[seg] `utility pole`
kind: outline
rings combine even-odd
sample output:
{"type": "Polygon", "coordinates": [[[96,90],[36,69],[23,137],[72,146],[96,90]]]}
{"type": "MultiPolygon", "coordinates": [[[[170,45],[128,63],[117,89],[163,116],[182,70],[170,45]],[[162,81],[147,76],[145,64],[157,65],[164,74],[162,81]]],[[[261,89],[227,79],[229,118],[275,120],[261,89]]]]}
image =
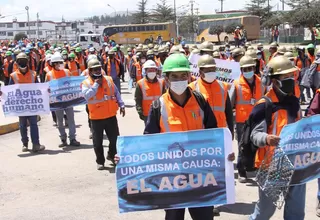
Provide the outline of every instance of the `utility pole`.
{"type": "Polygon", "coordinates": [[[37,13],[37,37],[39,40],[39,13],[37,13]]]}
{"type": "Polygon", "coordinates": [[[177,21],[176,6],[176,0],[174,0],[174,20],[175,30],[178,35],[178,31],[177,26],[178,26],[177,21]]]}
{"type": "Polygon", "coordinates": [[[196,10],[196,15],[197,15],[196,20],[196,24],[195,27],[197,28],[195,28],[198,33],[198,29],[199,17],[199,8],[194,9],[196,10]]]}
{"type": "Polygon", "coordinates": [[[268,6],[268,10],[267,15],[268,13],[268,17],[269,19],[270,11],[270,0],[267,1],[268,6]]]}
{"type": "MultiPolygon", "coordinates": [[[[27,11],[27,22],[29,33],[30,35],[30,30],[29,17],[29,7],[27,6],[25,6],[25,10],[27,11]]],[[[28,37],[29,37],[29,36],[28,35],[28,37]]]]}
{"type": "MultiPolygon", "coordinates": [[[[128,17],[128,7],[127,9],[127,20],[126,18],[127,25],[127,29],[128,27],[128,22],[129,24],[128,17]]],[[[127,46],[128,44],[128,36],[126,40],[127,42],[127,46]]]]}
{"type": "Polygon", "coordinates": [[[217,0],[221,2],[221,12],[223,12],[223,1],[226,1],[224,0],[217,0]]]}
{"type": "Polygon", "coordinates": [[[284,8],[285,4],[284,0],[280,0],[282,1],[282,9],[284,12],[284,8]]]}
{"type": "Polygon", "coordinates": [[[192,21],[191,32],[194,32],[194,6],[193,8],[194,4],[194,0],[192,0],[190,1],[191,7],[191,15],[192,21]]]}

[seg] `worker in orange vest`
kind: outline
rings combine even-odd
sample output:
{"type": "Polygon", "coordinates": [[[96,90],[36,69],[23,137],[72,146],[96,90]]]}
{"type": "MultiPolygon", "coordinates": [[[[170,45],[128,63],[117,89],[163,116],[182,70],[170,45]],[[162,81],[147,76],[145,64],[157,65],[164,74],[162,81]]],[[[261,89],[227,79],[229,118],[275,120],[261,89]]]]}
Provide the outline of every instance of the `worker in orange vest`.
{"type": "Polygon", "coordinates": [[[165,86],[162,79],[159,79],[156,77],[158,68],[153,60],[148,60],[143,64],[143,68],[145,71],[145,77],[137,82],[137,86],[135,91],[135,95],[136,109],[139,115],[140,119],[144,121],[145,125],[147,122],[148,115],[152,102],[160,97],[165,91],[165,86]]]}
{"type": "MultiPolygon", "coordinates": [[[[263,166],[262,165],[268,153],[268,158],[273,158],[272,154],[274,153],[276,147],[279,147],[281,130],[287,125],[295,122],[301,119],[301,110],[298,98],[294,96],[294,88],[295,84],[294,79],[294,72],[297,70],[287,57],[279,56],[272,59],[267,65],[267,73],[266,85],[271,86],[272,87],[265,96],[271,101],[271,105],[272,112],[271,123],[268,127],[265,111],[265,99],[259,100],[253,109],[250,117],[254,123],[251,134],[251,142],[258,147],[255,159],[255,166],[263,172],[268,172],[269,166],[265,162],[263,166]]],[[[288,219],[301,220],[305,219],[305,208],[306,184],[302,184],[298,185],[292,185],[289,187],[287,195],[284,199],[285,204],[284,209],[284,214],[283,219],[288,219]]],[[[267,196],[263,190],[259,188],[259,199],[256,204],[254,212],[249,218],[252,220],[271,219],[276,209],[276,205],[272,202],[274,201],[267,196]]],[[[293,175],[291,181],[294,181],[295,175],[293,175]]]]}
{"type": "Polygon", "coordinates": [[[217,75],[216,69],[216,65],[215,61],[213,57],[209,55],[204,55],[199,58],[198,63],[199,71],[201,76],[196,81],[189,84],[189,87],[194,90],[201,93],[208,101],[215,116],[217,120],[217,124],[219,128],[228,127],[232,135],[234,131],[233,126],[233,111],[231,105],[230,99],[228,93],[228,87],[227,83],[221,82],[216,79],[217,75]]]}
{"type": "Polygon", "coordinates": [[[241,35],[240,32],[240,28],[241,27],[237,26],[234,32],[234,34],[235,46],[239,48],[241,43],[240,40],[241,35]]]}
{"type": "Polygon", "coordinates": [[[258,43],[257,48],[257,50],[261,51],[262,56],[262,60],[265,62],[266,62],[265,53],[264,52],[264,48],[262,43],[258,43]]]}
{"type": "MultiPolygon", "coordinates": [[[[251,112],[256,102],[261,99],[265,92],[265,87],[262,85],[260,77],[259,77],[254,73],[256,65],[256,61],[250,56],[246,55],[240,59],[240,65],[241,75],[239,79],[234,81],[234,87],[230,90],[232,107],[235,109],[236,116],[235,118],[238,143],[239,145],[240,139],[243,135],[243,127],[251,112]]],[[[237,167],[239,176],[237,180],[241,183],[247,183],[247,176],[246,171],[241,163],[241,158],[239,153],[238,155],[237,167]]],[[[246,54],[249,52],[247,50],[246,54]]],[[[240,147],[239,150],[240,153],[240,147]]]]}
{"type": "Polygon", "coordinates": [[[273,58],[277,56],[278,55],[277,51],[278,47],[278,44],[275,42],[274,42],[270,44],[269,49],[270,56],[269,57],[269,61],[273,58]]]}
{"type": "Polygon", "coordinates": [[[258,57],[257,52],[259,52],[259,51],[252,49],[251,50],[247,50],[245,54],[245,56],[248,56],[252,58],[256,64],[254,70],[254,74],[255,74],[260,77],[263,72],[264,67],[264,63],[262,59],[259,60],[258,57]]]}
{"type": "Polygon", "coordinates": [[[81,73],[80,66],[78,62],[76,60],[75,62],[76,55],[74,53],[70,53],[68,56],[69,59],[70,60],[65,63],[65,69],[69,69],[69,70],[71,74],[71,76],[79,76],[81,73]]]}
{"type": "Polygon", "coordinates": [[[266,64],[263,58],[264,54],[263,56],[263,51],[259,50],[256,51],[257,59],[257,64],[256,68],[258,68],[260,72],[260,77],[261,75],[261,74],[265,68],[266,64]]]}
{"type": "MultiPolygon", "coordinates": [[[[295,87],[294,93],[297,98],[300,98],[301,94],[300,94],[299,77],[299,72],[298,67],[296,67],[297,69],[298,70],[294,71],[295,87]]],[[[295,65],[295,61],[294,60],[295,58],[293,53],[291,52],[287,52],[283,55],[286,57],[291,61],[292,65],[296,66],[295,65]]]]}
{"type": "Polygon", "coordinates": [[[220,48],[219,49],[220,59],[224,60],[228,60],[226,59],[228,58],[225,52],[225,47],[226,46],[222,45],[218,47],[220,48]]]}
{"type": "Polygon", "coordinates": [[[243,50],[239,48],[234,48],[236,49],[232,50],[231,56],[232,54],[232,60],[230,61],[239,62],[242,57],[244,56],[244,52],[243,50]]]}
{"type": "Polygon", "coordinates": [[[125,105],[121,98],[120,94],[111,77],[109,76],[103,76],[101,73],[101,64],[98,59],[93,59],[88,62],[89,75],[82,83],[82,92],[85,98],[88,102],[89,117],[91,121],[93,136],[92,135],[94,149],[96,156],[97,170],[103,170],[105,161],[103,146],[103,133],[106,132],[109,140],[109,150],[107,159],[114,162],[114,157],[117,152],[116,147],[117,138],[119,135],[119,129],[116,115],[120,106],[120,114],[125,117],[125,105]]]}
{"type": "Polygon", "coordinates": [[[32,55],[31,51],[28,49],[26,49],[25,52],[28,57],[28,63],[30,70],[35,71],[37,70],[37,62],[36,60],[32,55]]]}
{"type": "Polygon", "coordinates": [[[104,69],[107,75],[112,77],[113,81],[117,87],[117,88],[121,95],[121,89],[120,76],[121,78],[123,71],[124,73],[124,68],[121,62],[115,57],[115,53],[116,53],[115,49],[111,49],[110,51],[109,49],[108,56],[104,69]]]}
{"type": "MultiPolygon", "coordinates": [[[[95,55],[89,55],[87,59],[87,65],[88,63],[91,59],[97,59],[99,58],[95,55]]],[[[81,74],[81,76],[88,76],[89,74],[89,69],[88,68],[84,70],[81,74]]],[[[102,67],[101,70],[102,75],[106,75],[106,73],[103,69],[102,67]]]]}
{"type": "Polygon", "coordinates": [[[315,48],[313,44],[311,43],[312,44],[308,44],[306,48],[307,48],[307,55],[311,62],[312,64],[315,60],[315,48]]]}
{"type": "MultiPolygon", "coordinates": [[[[59,146],[60,148],[68,146],[67,141],[67,136],[63,122],[64,116],[64,111],[66,114],[66,119],[68,120],[69,136],[70,142],[69,146],[80,146],[80,141],[79,143],[76,139],[76,127],[74,117],[74,111],[73,107],[68,107],[68,108],[60,110],[56,110],[55,113],[57,120],[58,124],[58,128],[60,135],[61,140],[61,144],[59,146]]],[[[46,78],[45,81],[48,82],[52,80],[55,80],[66,77],[70,77],[71,75],[70,71],[64,68],[63,59],[60,53],[57,52],[51,56],[51,58],[52,70],[46,74],[46,78]]]]}
{"type": "MultiPolygon", "coordinates": [[[[23,144],[22,148],[22,152],[28,152],[28,144],[29,140],[27,132],[27,127],[29,122],[31,136],[32,146],[32,151],[35,152],[42,151],[46,148],[40,144],[39,139],[39,131],[37,123],[37,115],[32,116],[19,116],[19,123],[21,138],[23,144]]],[[[19,53],[16,58],[16,62],[19,68],[15,72],[11,73],[10,76],[9,85],[17,84],[34,83],[38,83],[37,77],[35,72],[30,69],[28,65],[28,56],[24,53],[19,53]]],[[[0,96],[2,95],[0,90],[0,96]]]]}
{"type": "Polygon", "coordinates": [[[136,55],[136,61],[133,66],[132,69],[132,77],[136,80],[134,80],[136,83],[143,78],[142,75],[142,65],[146,62],[146,58],[142,53],[138,52],[136,55]]]}
{"type": "MultiPolygon", "coordinates": [[[[148,119],[144,134],[151,134],[173,132],[178,132],[196,130],[215,128],[217,127],[217,122],[209,104],[205,98],[199,93],[188,88],[188,80],[190,72],[191,72],[188,59],[182,54],[171,54],[166,60],[163,67],[163,73],[165,73],[165,79],[169,85],[169,89],[158,99],[154,101],[149,112],[148,119]]],[[[195,207],[189,208],[189,212],[194,220],[213,220],[213,206],[208,206],[206,207],[195,207]]],[[[170,209],[165,211],[165,220],[183,220],[184,218],[185,209],[170,209]]],[[[228,155],[228,160],[230,161],[234,160],[234,153],[228,155]]],[[[120,157],[115,157],[116,162],[120,160],[120,157]]]]}
{"type": "Polygon", "coordinates": [[[4,80],[4,84],[7,85],[9,84],[10,75],[9,74],[9,66],[12,66],[13,61],[12,58],[12,53],[11,51],[7,51],[5,54],[5,57],[3,66],[4,80]]]}
{"type": "Polygon", "coordinates": [[[78,46],[75,50],[76,56],[76,61],[79,63],[81,72],[85,70],[87,68],[86,66],[86,62],[84,57],[82,53],[82,49],[79,47],[78,46]]]}

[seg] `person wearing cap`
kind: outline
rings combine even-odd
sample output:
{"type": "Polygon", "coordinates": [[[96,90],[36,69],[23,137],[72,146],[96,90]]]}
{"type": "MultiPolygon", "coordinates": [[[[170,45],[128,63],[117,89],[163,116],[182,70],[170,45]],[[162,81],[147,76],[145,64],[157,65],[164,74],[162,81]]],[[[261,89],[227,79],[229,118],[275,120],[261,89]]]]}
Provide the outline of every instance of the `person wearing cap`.
{"type": "MultiPolygon", "coordinates": [[[[249,47],[253,47],[252,46],[250,42],[246,42],[244,46],[242,47],[246,50],[244,51],[247,51],[249,47]]],[[[253,49],[253,48],[249,48],[252,49],[253,49]]]]}
{"type": "Polygon", "coordinates": [[[32,52],[28,49],[27,50],[26,48],[25,53],[28,57],[28,63],[30,70],[35,71],[36,71],[37,67],[37,63],[36,59],[32,56],[32,52]]]}
{"type": "Polygon", "coordinates": [[[157,79],[157,74],[158,68],[156,64],[153,60],[148,60],[143,64],[143,68],[145,72],[145,77],[137,82],[137,86],[135,91],[135,95],[136,109],[138,113],[140,119],[144,121],[145,125],[146,124],[148,116],[148,115],[152,102],[160,97],[165,91],[165,85],[162,79],[157,79]]]}
{"type": "MultiPolygon", "coordinates": [[[[22,152],[28,152],[28,143],[29,141],[27,128],[29,123],[30,128],[32,147],[33,152],[43,151],[46,148],[40,144],[39,137],[39,131],[37,121],[37,114],[32,116],[19,116],[19,124],[22,144],[23,144],[22,148],[22,152]]],[[[16,62],[18,66],[17,70],[10,74],[9,85],[17,84],[34,83],[39,83],[35,72],[31,70],[28,65],[28,56],[24,53],[19,53],[16,58],[16,62]]],[[[0,90],[0,96],[2,95],[0,90]]]]}
{"type": "MultiPolygon", "coordinates": [[[[239,144],[240,139],[243,135],[243,129],[245,122],[248,118],[253,108],[257,101],[261,99],[265,92],[265,88],[261,82],[261,79],[254,73],[256,66],[256,61],[252,57],[248,55],[250,51],[247,51],[245,56],[240,59],[240,66],[241,74],[240,78],[234,81],[234,85],[230,91],[231,97],[232,108],[235,109],[235,116],[236,128],[238,143],[239,144]]],[[[241,156],[242,155],[238,154],[237,167],[239,176],[237,180],[241,183],[247,183],[247,174],[245,169],[241,161],[241,156]]],[[[240,145],[237,146],[240,153],[240,145]]]]}
{"type": "Polygon", "coordinates": [[[43,82],[45,81],[46,74],[51,71],[52,67],[50,62],[52,54],[51,54],[49,50],[46,54],[46,56],[40,60],[40,61],[37,68],[37,75],[40,76],[40,81],[43,82]]]}
{"type": "MultiPolygon", "coordinates": [[[[299,80],[301,80],[302,76],[308,71],[311,65],[311,61],[305,53],[305,49],[303,46],[299,46],[297,50],[298,50],[298,56],[294,58],[295,66],[298,67],[299,73],[299,80]]],[[[301,104],[306,104],[306,100],[307,101],[304,94],[304,90],[306,90],[307,96],[308,99],[312,99],[311,98],[310,88],[307,88],[301,85],[300,86],[301,97],[300,98],[301,104]]]]}
{"type": "Polygon", "coordinates": [[[185,53],[185,54],[188,58],[190,55],[189,45],[185,45],[181,47],[184,49],[185,53]]]}
{"type": "MultiPolygon", "coordinates": [[[[67,141],[67,136],[63,122],[64,118],[68,121],[69,134],[70,146],[80,146],[80,141],[79,143],[76,139],[76,127],[74,117],[74,111],[73,107],[68,107],[68,108],[60,110],[56,110],[55,113],[58,124],[58,129],[60,134],[61,144],[58,144],[60,148],[68,146],[67,141]],[[65,117],[64,116],[64,112],[66,113],[66,117],[65,117]]],[[[45,81],[48,82],[52,80],[54,80],[66,77],[70,77],[71,75],[70,71],[64,68],[63,59],[60,53],[56,53],[51,56],[51,63],[52,67],[51,71],[46,74],[46,78],[45,81]]]]}
{"type": "MultiPolygon", "coordinates": [[[[165,81],[169,84],[169,89],[158,99],[153,102],[150,109],[146,126],[143,134],[151,134],[171,132],[178,132],[194,130],[216,128],[217,124],[215,117],[207,100],[201,94],[196,91],[191,90],[188,86],[188,79],[191,72],[188,59],[182,54],[171,54],[166,60],[163,67],[163,71],[165,74],[165,81]],[[189,114],[191,110],[194,114],[189,114]],[[165,108],[165,111],[160,110],[165,108]]],[[[194,220],[213,220],[213,208],[211,205],[206,207],[197,207],[189,208],[189,212],[194,220]]],[[[185,209],[170,209],[165,211],[165,220],[183,220],[184,218],[185,209]]],[[[228,155],[228,160],[232,161],[234,158],[234,154],[228,155]]],[[[119,161],[119,157],[116,156],[114,160],[119,161]]]]}
{"type": "Polygon", "coordinates": [[[68,54],[67,50],[63,50],[61,54],[64,61],[64,63],[65,65],[68,60],[68,54]]]}
{"type": "Polygon", "coordinates": [[[261,74],[265,68],[266,64],[264,60],[263,59],[263,51],[257,50],[256,49],[257,63],[256,70],[259,70],[259,74],[261,74]]]}
{"type": "Polygon", "coordinates": [[[196,81],[189,84],[189,87],[194,90],[201,93],[208,101],[210,105],[217,120],[217,125],[219,128],[228,127],[231,133],[233,134],[233,115],[232,111],[231,104],[228,92],[228,84],[217,80],[216,64],[214,58],[209,55],[204,55],[199,58],[198,63],[199,70],[200,76],[196,81]]]}
{"type": "Polygon", "coordinates": [[[211,42],[207,41],[203,42],[202,45],[201,43],[199,47],[200,51],[200,54],[201,56],[206,54],[211,55],[212,55],[213,51],[213,44],[211,42]]]}
{"type": "Polygon", "coordinates": [[[5,58],[3,62],[3,68],[4,80],[4,84],[7,85],[9,84],[10,75],[9,74],[9,66],[12,66],[13,61],[12,57],[12,53],[11,51],[7,51],[5,54],[5,58]]]}
{"type": "Polygon", "coordinates": [[[315,58],[315,48],[313,44],[311,43],[312,44],[308,44],[306,48],[307,50],[307,55],[311,62],[312,63],[314,62],[315,58]]]}
{"type": "MultiPolygon", "coordinates": [[[[296,69],[292,64],[289,59],[284,56],[276,56],[267,65],[266,79],[265,84],[272,87],[265,96],[271,101],[272,116],[270,126],[267,126],[267,120],[265,112],[265,99],[260,99],[254,107],[251,113],[250,117],[254,123],[250,137],[252,143],[258,147],[255,159],[255,167],[258,169],[268,169],[269,166],[262,165],[267,155],[274,152],[275,147],[279,146],[280,140],[280,134],[284,126],[295,122],[301,119],[301,110],[298,98],[294,96],[294,72],[296,69]]],[[[284,199],[284,210],[283,219],[290,220],[305,220],[305,208],[306,184],[290,186],[287,194],[284,199]]],[[[259,186],[259,198],[255,206],[254,211],[249,218],[251,220],[261,220],[274,219],[272,217],[276,211],[276,207],[272,199],[269,198],[259,186]]],[[[271,158],[272,154],[268,157],[271,158]]]]}
{"type": "Polygon", "coordinates": [[[241,27],[237,26],[234,32],[234,34],[235,46],[239,48],[240,46],[240,36],[241,38],[240,32],[240,28],[241,27]]]}
{"type": "Polygon", "coordinates": [[[227,60],[228,56],[227,58],[225,51],[225,47],[226,46],[223,45],[219,46],[218,50],[220,55],[220,59],[225,60],[227,60]]]}
{"type": "Polygon", "coordinates": [[[310,88],[312,89],[314,95],[316,92],[318,87],[319,89],[320,87],[320,49],[316,54],[315,60],[311,65],[309,69],[308,77],[309,79],[310,84],[310,88]]]}
{"type": "Polygon", "coordinates": [[[158,77],[162,77],[162,71],[163,65],[165,61],[168,56],[168,51],[167,53],[166,47],[162,46],[160,48],[159,46],[158,53],[158,63],[160,64],[159,71],[160,76],[158,77]]]}
{"type": "Polygon", "coordinates": [[[264,52],[264,48],[262,43],[258,43],[257,48],[257,50],[261,51],[263,61],[266,62],[265,53],[264,52]]]}
{"type": "Polygon", "coordinates": [[[64,68],[69,70],[71,74],[71,76],[80,76],[81,74],[80,66],[78,62],[75,60],[76,56],[74,53],[70,53],[68,56],[68,59],[66,63],[65,61],[65,66],[64,68]]]}
{"type": "MultiPolygon", "coordinates": [[[[295,85],[295,89],[294,93],[297,98],[300,98],[301,94],[300,92],[299,79],[299,72],[298,67],[296,67],[296,71],[294,73],[295,85]]],[[[283,55],[288,58],[292,64],[293,65],[295,66],[294,58],[295,58],[293,53],[291,52],[287,52],[283,55]]]]}
{"type": "Polygon", "coordinates": [[[240,62],[240,60],[244,55],[244,54],[243,50],[239,48],[235,48],[232,52],[232,60],[230,61],[239,62],[240,62]]]}
{"type": "Polygon", "coordinates": [[[214,51],[216,52],[213,52],[213,58],[216,59],[220,59],[220,53],[218,51],[214,51]]]}
{"type": "Polygon", "coordinates": [[[278,49],[278,44],[276,42],[272,42],[269,47],[269,54],[270,52],[269,60],[270,62],[270,60],[278,55],[277,51],[278,49]]]}
{"type": "Polygon", "coordinates": [[[134,58],[133,57],[134,54],[132,53],[132,49],[130,46],[127,50],[127,56],[125,56],[124,66],[125,70],[125,72],[128,72],[129,73],[131,69],[130,62],[132,61],[130,60],[134,58]]]}
{"type": "Polygon", "coordinates": [[[98,59],[93,59],[88,62],[89,75],[82,83],[82,92],[85,98],[88,102],[88,108],[92,129],[92,135],[94,150],[96,156],[97,170],[103,170],[104,168],[105,161],[103,145],[103,133],[105,131],[109,140],[109,150],[107,158],[113,162],[115,154],[117,153],[116,148],[117,137],[119,136],[119,129],[116,115],[120,106],[120,114],[125,117],[125,106],[120,94],[111,77],[102,75],[101,70],[102,66],[98,59]]]}
{"type": "Polygon", "coordinates": [[[256,64],[254,70],[254,74],[255,74],[260,77],[264,68],[264,63],[261,59],[259,60],[257,55],[257,51],[255,50],[247,50],[245,54],[245,56],[249,56],[253,59],[256,64]]]}
{"type": "Polygon", "coordinates": [[[131,77],[136,80],[133,81],[136,83],[143,78],[142,71],[142,67],[145,62],[146,62],[146,58],[142,53],[138,52],[136,55],[136,61],[133,65],[131,69],[132,73],[131,71],[131,77]]]}
{"type": "Polygon", "coordinates": [[[117,87],[117,88],[121,95],[121,87],[120,78],[124,73],[124,68],[120,60],[116,58],[116,55],[114,55],[118,52],[116,48],[112,48],[114,49],[109,50],[107,59],[103,68],[105,71],[107,75],[112,77],[113,81],[117,87]]]}
{"type": "Polygon", "coordinates": [[[75,50],[76,55],[76,59],[75,60],[79,63],[81,72],[83,71],[87,68],[86,63],[85,57],[84,57],[82,53],[82,49],[79,47],[78,46],[75,50]]]}
{"type": "MultiPolygon", "coordinates": [[[[87,62],[87,66],[89,62],[91,59],[97,59],[99,60],[97,56],[95,55],[89,55],[86,60],[87,62]]],[[[89,74],[89,70],[88,68],[84,70],[81,74],[81,76],[86,76],[86,78],[89,74]]],[[[106,75],[105,71],[104,71],[102,67],[101,71],[102,75],[106,75]]]]}

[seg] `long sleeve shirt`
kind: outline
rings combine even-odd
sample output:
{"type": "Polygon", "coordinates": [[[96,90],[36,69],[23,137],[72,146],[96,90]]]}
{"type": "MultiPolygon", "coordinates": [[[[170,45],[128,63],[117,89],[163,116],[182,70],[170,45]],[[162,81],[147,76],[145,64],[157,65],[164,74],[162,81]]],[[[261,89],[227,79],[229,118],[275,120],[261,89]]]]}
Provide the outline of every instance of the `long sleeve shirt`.
{"type": "MultiPolygon", "coordinates": [[[[82,86],[82,93],[84,94],[84,98],[87,100],[88,100],[96,95],[97,92],[100,85],[96,82],[90,87],[86,87],[83,83],[82,86]]],[[[125,107],[125,103],[123,101],[119,92],[119,91],[115,85],[114,83],[113,85],[115,92],[115,94],[114,94],[116,98],[118,104],[120,108],[124,108],[125,107]]]]}

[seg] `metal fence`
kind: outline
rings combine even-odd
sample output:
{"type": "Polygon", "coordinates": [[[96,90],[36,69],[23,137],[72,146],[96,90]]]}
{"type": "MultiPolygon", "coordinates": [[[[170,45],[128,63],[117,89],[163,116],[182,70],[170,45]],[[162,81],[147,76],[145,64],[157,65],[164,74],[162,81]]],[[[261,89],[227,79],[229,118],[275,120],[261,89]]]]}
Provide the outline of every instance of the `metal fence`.
{"type": "MultiPolygon", "coordinates": [[[[297,28],[291,28],[289,29],[279,28],[279,37],[278,42],[281,43],[300,43],[304,41],[305,32],[305,28],[304,27],[301,27],[297,28]]],[[[258,41],[262,43],[270,43],[274,41],[272,38],[271,34],[271,30],[265,28],[260,30],[260,39],[256,41],[258,41]]]]}

